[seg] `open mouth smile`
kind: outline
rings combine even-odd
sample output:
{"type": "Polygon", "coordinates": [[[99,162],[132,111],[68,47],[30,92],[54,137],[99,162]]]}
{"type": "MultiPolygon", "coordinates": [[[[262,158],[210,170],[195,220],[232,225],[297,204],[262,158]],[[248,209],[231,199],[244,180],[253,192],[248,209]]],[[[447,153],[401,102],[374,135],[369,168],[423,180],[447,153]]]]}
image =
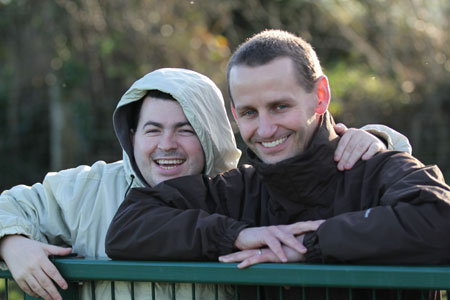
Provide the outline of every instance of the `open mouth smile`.
{"type": "Polygon", "coordinates": [[[279,145],[285,141],[287,140],[288,136],[286,136],[279,139],[269,142],[261,142],[261,145],[266,148],[271,148],[275,147],[279,145]]]}
{"type": "Polygon", "coordinates": [[[174,169],[175,168],[183,164],[185,160],[181,159],[157,159],[153,161],[157,164],[157,165],[166,170],[174,169]]]}

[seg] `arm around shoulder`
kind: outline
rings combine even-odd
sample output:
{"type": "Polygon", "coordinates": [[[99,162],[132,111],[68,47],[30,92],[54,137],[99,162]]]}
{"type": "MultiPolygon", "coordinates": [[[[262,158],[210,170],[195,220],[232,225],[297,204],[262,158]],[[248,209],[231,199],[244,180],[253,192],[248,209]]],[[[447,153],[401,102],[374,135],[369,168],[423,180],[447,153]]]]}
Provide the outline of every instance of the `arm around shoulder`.
{"type": "Polygon", "coordinates": [[[385,140],[387,144],[387,150],[393,150],[406,152],[410,154],[412,153],[412,148],[409,142],[409,139],[404,135],[387,126],[383,125],[375,124],[369,124],[360,128],[365,130],[385,140]]]}

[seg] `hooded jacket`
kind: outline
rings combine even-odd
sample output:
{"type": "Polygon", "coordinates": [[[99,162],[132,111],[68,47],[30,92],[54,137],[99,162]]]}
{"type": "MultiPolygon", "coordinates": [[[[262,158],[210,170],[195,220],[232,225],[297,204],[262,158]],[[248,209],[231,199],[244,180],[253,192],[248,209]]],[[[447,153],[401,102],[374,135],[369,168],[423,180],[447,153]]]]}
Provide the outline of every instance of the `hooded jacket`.
{"type": "MultiPolygon", "coordinates": [[[[104,245],[107,228],[118,207],[124,199],[129,188],[147,186],[134,161],[132,147],[129,137],[130,127],[130,113],[129,104],[141,100],[148,90],[158,90],[172,95],[180,104],[188,120],[196,132],[202,145],[205,157],[205,173],[214,175],[236,167],[241,153],[236,146],[235,139],[226,112],[222,95],[217,86],[207,77],[193,71],[182,69],[167,68],[154,71],[137,80],[121,98],[114,113],[113,119],[115,132],[123,149],[123,160],[112,163],[99,161],[90,166],[82,166],[57,172],[48,173],[42,183],[37,183],[32,186],[19,185],[3,192],[0,197],[0,238],[6,235],[19,234],[44,243],[72,247],[74,252],[87,257],[106,257],[104,245]]],[[[108,283],[96,282],[97,299],[110,299],[110,288],[108,283]]],[[[129,285],[116,284],[116,299],[129,299],[129,285]]],[[[198,286],[197,295],[214,295],[214,288],[206,285],[198,286]]],[[[191,286],[178,285],[177,299],[183,299],[184,292],[191,297],[191,286]]],[[[171,298],[170,289],[160,285],[160,290],[162,294],[158,294],[158,299],[171,298]]],[[[89,299],[91,291],[88,282],[83,287],[83,299],[89,299]]],[[[150,289],[136,287],[136,291],[149,294],[150,289]]]]}
{"type": "MultiPolygon", "coordinates": [[[[274,164],[265,164],[249,150],[249,155],[253,166],[244,166],[213,178],[203,175],[196,175],[168,180],[151,189],[133,189],[119,209],[111,224],[106,241],[108,255],[113,258],[126,259],[177,260],[181,257],[185,260],[217,260],[218,256],[235,252],[234,243],[240,231],[247,227],[278,225],[304,221],[324,219],[317,231],[306,234],[303,242],[308,250],[305,256],[307,262],[378,264],[446,264],[450,262],[450,242],[447,237],[450,230],[450,188],[445,182],[441,172],[436,166],[425,166],[416,159],[404,152],[384,151],[366,161],[360,161],[350,170],[342,172],[337,170],[333,155],[339,138],[332,128],[332,120],[327,112],[305,153],[274,164]],[[170,247],[164,247],[168,235],[172,237],[170,247]]],[[[326,292],[322,289],[308,289],[309,299],[324,299],[326,292]]],[[[336,289],[330,299],[348,299],[348,290],[336,289]]],[[[299,299],[299,290],[287,290],[284,299],[299,299]]],[[[265,299],[277,299],[277,290],[268,289],[265,299]]],[[[397,295],[384,290],[382,299],[397,299],[397,295]]],[[[356,299],[368,299],[369,291],[358,291],[356,299]]],[[[411,292],[406,299],[420,299],[420,293],[411,292]]],[[[242,294],[256,296],[256,290],[251,291],[243,289],[242,294]]],[[[254,297],[240,295],[244,299],[250,299],[254,297]]]]}

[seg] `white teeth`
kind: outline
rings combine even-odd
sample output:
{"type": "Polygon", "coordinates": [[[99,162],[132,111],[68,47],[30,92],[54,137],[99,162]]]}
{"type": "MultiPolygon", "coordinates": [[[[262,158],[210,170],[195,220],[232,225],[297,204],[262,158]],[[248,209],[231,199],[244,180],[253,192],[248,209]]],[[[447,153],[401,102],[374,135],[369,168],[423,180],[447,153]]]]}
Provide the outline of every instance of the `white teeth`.
{"type": "Polygon", "coordinates": [[[261,143],[264,147],[269,148],[274,147],[280,144],[286,140],[287,138],[288,137],[284,137],[282,138],[281,138],[277,140],[269,142],[261,142],[261,143]]]}
{"type": "Polygon", "coordinates": [[[158,165],[162,168],[168,170],[175,168],[179,165],[183,163],[185,161],[181,160],[166,160],[160,159],[162,160],[155,160],[158,165]]]}
{"type": "Polygon", "coordinates": [[[161,160],[157,160],[155,161],[159,164],[179,164],[183,162],[183,160],[165,160],[159,159],[161,160]]]}
{"type": "Polygon", "coordinates": [[[164,166],[160,165],[161,168],[168,170],[175,168],[177,167],[175,166],[164,166]]]}

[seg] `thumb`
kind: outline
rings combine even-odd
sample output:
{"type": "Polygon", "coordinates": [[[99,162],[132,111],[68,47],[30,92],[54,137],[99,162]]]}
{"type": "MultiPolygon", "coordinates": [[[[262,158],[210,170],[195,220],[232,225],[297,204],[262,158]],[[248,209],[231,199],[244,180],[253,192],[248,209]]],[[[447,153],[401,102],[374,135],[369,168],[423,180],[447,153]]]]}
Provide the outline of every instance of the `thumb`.
{"type": "Polygon", "coordinates": [[[340,135],[344,134],[348,129],[346,125],[342,123],[339,123],[334,125],[334,130],[340,135]]]}
{"type": "Polygon", "coordinates": [[[44,247],[44,251],[45,251],[47,255],[53,255],[64,256],[69,254],[72,252],[72,248],[65,248],[57,246],[51,245],[45,245],[44,247]]]}

